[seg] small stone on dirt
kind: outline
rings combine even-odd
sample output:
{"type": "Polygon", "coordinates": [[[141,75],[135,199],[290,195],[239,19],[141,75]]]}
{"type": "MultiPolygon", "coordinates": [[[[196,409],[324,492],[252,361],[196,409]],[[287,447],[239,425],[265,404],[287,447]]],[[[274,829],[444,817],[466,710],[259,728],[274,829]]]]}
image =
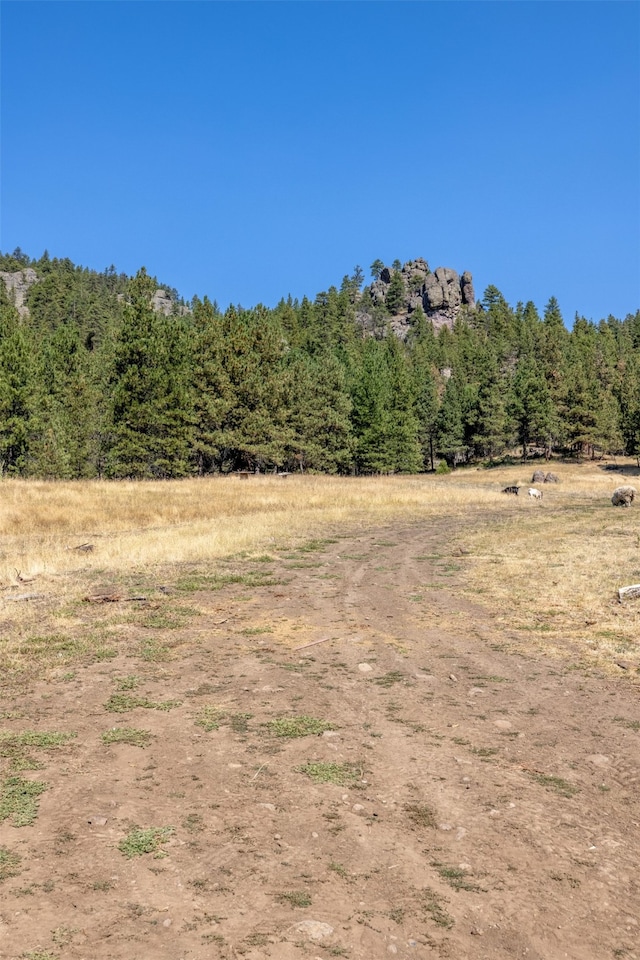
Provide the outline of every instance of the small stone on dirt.
{"type": "Polygon", "coordinates": [[[587,757],[586,759],[591,763],[597,766],[604,766],[610,762],[610,757],[602,754],[595,754],[587,757]]]}
{"type": "Polygon", "coordinates": [[[363,662],[363,663],[358,664],[358,668],[360,672],[365,673],[371,672],[373,669],[371,665],[363,662]]]}
{"type": "Polygon", "coordinates": [[[93,826],[104,826],[107,822],[107,818],[102,816],[93,816],[88,818],[88,823],[93,826]]]}
{"type": "Polygon", "coordinates": [[[334,928],[327,923],[313,920],[305,920],[295,924],[295,929],[302,934],[306,936],[311,940],[318,941],[330,936],[333,932],[334,928]]]}

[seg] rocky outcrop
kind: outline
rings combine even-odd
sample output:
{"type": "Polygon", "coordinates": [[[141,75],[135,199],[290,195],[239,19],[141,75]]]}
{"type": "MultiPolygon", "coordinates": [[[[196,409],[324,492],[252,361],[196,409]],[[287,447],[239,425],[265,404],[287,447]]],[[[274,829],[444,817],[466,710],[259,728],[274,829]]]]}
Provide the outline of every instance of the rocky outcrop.
{"type": "Polygon", "coordinates": [[[151,301],[151,305],[156,312],[168,316],[172,313],[174,307],[174,303],[168,293],[163,289],[157,289],[154,294],[151,301]]]}
{"type": "MultiPolygon", "coordinates": [[[[436,329],[446,325],[451,327],[463,307],[474,309],[476,304],[472,276],[468,271],[460,276],[453,268],[439,267],[431,271],[426,260],[419,258],[406,262],[398,271],[389,266],[382,269],[379,276],[363,293],[369,295],[374,306],[385,306],[391,314],[388,324],[398,336],[405,336],[409,328],[411,314],[420,306],[436,329]],[[402,298],[398,297],[398,290],[402,290],[402,298]],[[394,303],[390,309],[390,300],[394,303]]],[[[363,311],[359,317],[367,328],[367,314],[363,311]]]]}
{"type": "Polygon", "coordinates": [[[26,305],[26,299],[28,291],[33,284],[38,281],[37,273],[31,268],[27,268],[23,270],[14,272],[8,272],[0,271],[0,279],[4,282],[9,298],[16,308],[20,316],[28,316],[29,311],[26,305]]]}

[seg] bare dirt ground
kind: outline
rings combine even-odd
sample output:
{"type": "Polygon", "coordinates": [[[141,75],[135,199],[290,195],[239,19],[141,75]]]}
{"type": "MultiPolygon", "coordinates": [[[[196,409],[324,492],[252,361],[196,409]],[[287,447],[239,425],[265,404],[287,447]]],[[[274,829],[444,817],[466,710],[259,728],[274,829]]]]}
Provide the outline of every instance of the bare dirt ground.
{"type": "Polygon", "coordinates": [[[464,528],[423,521],[337,535],[270,558],[236,559],[216,581],[185,567],[147,591],[149,601],[76,605],[76,623],[108,644],[102,658],[68,668],[59,638],[61,665],[49,678],[23,687],[7,686],[0,709],[0,764],[5,791],[0,812],[0,956],[97,960],[238,958],[286,960],[447,958],[483,960],[598,960],[640,957],[640,720],[638,675],[612,679],[576,663],[525,652],[491,612],[464,598],[464,528]],[[25,731],[74,735],[59,744],[22,736],[25,731]],[[40,796],[28,798],[24,780],[43,784],[40,796]]]}

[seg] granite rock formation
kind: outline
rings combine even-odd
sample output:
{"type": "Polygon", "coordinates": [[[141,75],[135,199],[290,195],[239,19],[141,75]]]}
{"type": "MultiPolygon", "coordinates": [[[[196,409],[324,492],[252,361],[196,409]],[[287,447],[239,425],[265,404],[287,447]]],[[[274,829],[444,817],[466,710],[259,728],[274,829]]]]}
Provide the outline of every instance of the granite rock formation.
{"type": "MultiPolygon", "coordinates": [[[[451,327],[463,308],[475,309],[476,304],[472,276],[468,271],[460,275],[450,267],[438,267],[432,273],[426,260],[418,258],[404,264],[399,271],[385,265],[378,278],[362,292],[369,295],[373,305],[385,307],[393,282],[397,290],[396,274],[400,276],[404,293],[402,305],[392,312],[387,324],[398,336],[405,337],[409,328],[411,315],[419,306],[437,329],[445,325],[451,327]]],[[[371,317],[363,309],[358,316],[365,327],[371,327],[371,317]]]]}
{"type": "Polygon", "coordinates": [[[26,303],[26,299],[28,291],[33,284],[38,281],[37,273],[31,267],[26,269],[14,272],[8,272],[0,271],[0,279],[4,282],[10,301],[13,302],[20,316],[27,316],[29,312],[26,303]]]}

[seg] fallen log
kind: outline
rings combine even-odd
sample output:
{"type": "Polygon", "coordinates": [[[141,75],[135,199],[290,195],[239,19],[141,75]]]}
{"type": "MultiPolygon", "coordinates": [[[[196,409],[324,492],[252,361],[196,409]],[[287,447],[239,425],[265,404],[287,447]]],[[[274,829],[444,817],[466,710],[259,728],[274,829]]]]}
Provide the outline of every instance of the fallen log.
{"type": "Polygon", "coordinates": [[[12,602],[27,601],[45,598],[45,594],[39,593],[26,593],[7,597],[6,599],[12,602]]]}
{"type": "Polygon", "coordinates": [[[618,597],[620,601],[627,599],[631,599],[640,596],[640,584],[623,587],[618,589],[618,597]]]}
{"type": "Polygon", "coordinates": [[[139,601],[147,601],[147,596],[135,596],[127,597],[117,594],[97,594],[83,597],[83,601],[94,603],[120,602],[139,601]]]}

